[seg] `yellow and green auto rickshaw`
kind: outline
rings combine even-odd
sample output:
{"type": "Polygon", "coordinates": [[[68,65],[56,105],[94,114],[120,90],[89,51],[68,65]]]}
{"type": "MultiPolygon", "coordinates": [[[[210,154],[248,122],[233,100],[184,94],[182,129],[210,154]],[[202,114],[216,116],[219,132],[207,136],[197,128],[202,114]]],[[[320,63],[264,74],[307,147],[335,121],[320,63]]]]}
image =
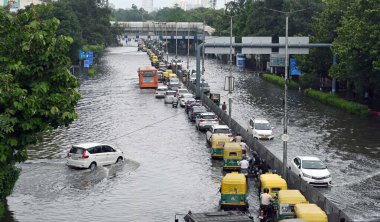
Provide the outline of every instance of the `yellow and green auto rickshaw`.
{"type": "Polygon", "coordinates": [[[158,57],[155,55],[154,55],[150,58],[152,58],[151,61],[152,66],[153,66],[158,63],[158,57]]]}
{"type": "Polygon", "coordinates": [[[166,72],[170,73],[168,74],[173,73],[173,70],[171,69],[167,69],[166,72]]]}
{"type": "Polygon", "coordinates": [[[225,143],[224,148],[223,154],[224,164],[223,169],[226,170],[239,170],[240,168],[238,162],[242,160],[242,150],[240,144],[235,142],[225,143]]]}
{"type": "Polygon", "coordinates": [[[168,79],[169,77],[169,72],[165,71],[164,73],[163,71],[162,78],[168,79]]]}
{"type": "Polygon", "coordinates": [[[328,218],[326,213],[320,208],[315,204],[296,204],[294,207],[294,211],[298,219],[302,219],[306,222],[328,222],[328,218]]]}
{"type": "Polygon", "coordinates": [[[173,79],[177,78],[177,75],[173,73],[169,73],[168,80],[169,78],[169,82],[172,78],[173,79]]]}
{"type": "Polygon", "coordinates": [[[230,137],[226,134],[213,134],[211,137],[211,154],[212,158],[223,158],[224,152],[224,146],[225,144],[230,142],[230,137]]]}
{"type": "Polygon", "coordinates": [[[309,203],[299,190],[280,190],[278,193],[278,206],[277,219],[279,220],[295,218],[294,205],[297,204],[305,203],[309,203]]]}
{"type": "Polygon", "coordinates": [[[248,204],[247,197],[247,184],[246,179],[244,175],[237,172],[233,172],[227,174],[223,177],[221,187],[221,199],[220,201],[221,209],[238,209],[247,210],[249,206],[248,204]]]}
{"type": "Polygon", "coordinates": [[[269,193],[274,199],[273,206],[273,207],[276,212],[277,212],[278,208],[278,192],[281,190],[287,190],[287,184],[286,182],[280,175],[271,173],[268,173],[260,175],[260,179],[259,188],[260,193],[263,193],[264,189],[268,187],[269,193]]]}

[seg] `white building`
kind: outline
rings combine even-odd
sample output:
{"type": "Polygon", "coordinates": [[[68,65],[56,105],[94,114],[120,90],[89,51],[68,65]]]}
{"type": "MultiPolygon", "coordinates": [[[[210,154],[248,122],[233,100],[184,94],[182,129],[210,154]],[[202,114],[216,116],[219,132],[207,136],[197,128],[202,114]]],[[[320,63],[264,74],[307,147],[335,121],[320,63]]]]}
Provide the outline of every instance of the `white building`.
{"type": "Polygon", "coordinates": [[[10,12],[14,12],[20,9],[26,9],[24,8],[32,4],[36,5],[41,4],[47,2],[46,0],[12,0],[14,1],[8,0],[0,0],[0,6],[7,6],[10,2],[11,4],[10,12]]]}
{"type": "Polygon", "coordinates": [[[150,12],[154,11],[153,10],[153,0],[142,0],[142,7],[145,11],[150,12]]]}

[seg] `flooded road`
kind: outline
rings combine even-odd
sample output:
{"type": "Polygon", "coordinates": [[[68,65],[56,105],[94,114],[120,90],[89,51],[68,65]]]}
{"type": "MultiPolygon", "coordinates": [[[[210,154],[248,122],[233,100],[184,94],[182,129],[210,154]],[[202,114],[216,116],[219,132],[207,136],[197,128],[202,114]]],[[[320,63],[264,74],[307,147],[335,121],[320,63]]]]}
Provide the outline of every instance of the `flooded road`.
{"type": "MultiPolygon", "coordinates": [[[[214,211],[218,210],[220,181],[223,175],[221,161],[211,161],[204,134],[197,131],[181,108],[174,109],[159,99],[154,99],[154,90],[139,90],[136,69],[150,64],[146,53],[138,53],[135,47],[109,48],[99,67],[99,74],[94,78],[80,76],[82,98],[77,107],[80,118],[66,128],[60,128],[44,136],[44,141],[30,149],[28,162],[19,165],[23,170],[13,193],[8,199],[7,221],[173,221],[175,213],[214,211]],[[99,167],[94,173],[87,170],[72,170],[65,166],[67,149],[73,144],[91,141],[114,144],[123,151],[128,158],[122,166],[99,167]]],[[[297,155],[316,155],[326,162],[333,177],[334,187],[321,190],[330,198],[356,219],[379,217],[380,183],[380,136],[378,119],[363,119],[329,107],[307,98],[297,91],[290,91],[289,96],[289,113],[290,123],[288,127],[290,138],[288,143],[289,159],[297,155]]],[[[236,90],[233,94],[233,117],[245,127],[250,117],[266,117],[275,128],[276,139],[263,143],[282,160],[282,144],[279,137],[282,133],[282,107],[283,89],[266,82],[251,73],[233,69],[233,74],[236,78],[236,90]]],[[[211,91],[222,93],[222,101],[228,101],[227,93],[223,91],[224,77],[227,73],[228,67],[214,60],[207,60],[205,79],[211,86],[211,91]]],[[[250,191],[249,200],[252,214],[257,210],[257,191],[254,182],[250,180],[250,191]]],[[[195,62],[193,57],[189,67],[194,67],[195,62]]]]}

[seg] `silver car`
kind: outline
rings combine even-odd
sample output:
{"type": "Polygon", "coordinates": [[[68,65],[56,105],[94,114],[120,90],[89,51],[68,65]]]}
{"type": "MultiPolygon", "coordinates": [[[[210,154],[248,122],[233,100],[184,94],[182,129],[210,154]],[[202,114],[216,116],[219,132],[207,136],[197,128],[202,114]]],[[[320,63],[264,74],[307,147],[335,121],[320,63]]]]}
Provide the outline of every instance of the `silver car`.
{"type": "Polygon", "coordinates": [[[158,86],[157,90],[156,88],[155,97],[158,98],[164,98],[165,96],[165,94],[168,89],[168,87],[163,85],[159,86],[158,86]]]}
{"type": "Polygon", "coordinates": [[[180,105],[181,107],[185,107],[186,102],[189,101],[195,101],[194,95],[189,93],[185,93],[184,95],[183,93],[181,97],[180,95],[180,105]]]}
{"type": "Polygon", "coordinates": [[[172,90],[168,90],[167,92],[166,90],[164,101],[165,104],[169,104],[173,103],[174,98],[176,95],[176,91],[172,90]]]}

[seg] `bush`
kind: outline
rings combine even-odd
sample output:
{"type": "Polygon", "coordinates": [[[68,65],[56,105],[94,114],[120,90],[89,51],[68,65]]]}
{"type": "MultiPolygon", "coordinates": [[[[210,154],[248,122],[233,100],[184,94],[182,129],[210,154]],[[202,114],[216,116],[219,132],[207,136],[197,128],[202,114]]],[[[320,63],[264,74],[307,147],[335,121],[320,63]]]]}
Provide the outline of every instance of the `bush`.
{"type": "Polygon", "coordinates": [[[300,78],[300,83],[301,87],[306,89],[307,88],[311,88],[318,89],[320,85],[319,79],[317,75],[318,74],[308,73],[304,73],[306,74],[302,74],[300,78]]]}
{"type": "Polygon", "coordinates": [[[96,69],[93,65],[92,67],[90,67],[88,71],[88,75],[91,77],[94,77],[96,73],[96,69]]]}
{"type": "Polygon", "coordinates": [[[4,204],[5,206],[4,202],[0,202],[0,220],[2,218],[4,214],[4,209],[5,208],[4,204]]]}
{"type": "Polygon", "coordinates": [[[97,58],[101,56],[104,52],[105,50],[105,46],[103,44],[100,44],[96,45],[85,45],[83,46],[83,50],[87,52],[91,51],[93,52],[95,57],[97,58]]]}
{"type": "MultiPolygon", "coordinates": [[[[285,81],[282,77],[271,74],[264,74],[262,75],[263,79],[264,79],[272,83],[276,84],[280,86],[284,86],[285,85],[285,81]]],[[[288,85],[289,89],[299,90],[299,84],[291,80],[290,80],[288,85]]]]}
{"type": "Polygon", "coordinates": [[[310,97],[318,100],[324,103],[332,105],[339,108],[347,111],[350,113],[362,116],[369,116],[370,114],[367,106],[357,103],[346,100],[339,97],[334,94],[326,93],[311,89],[307,89],[304,91],[306,95],[310,97]]]}
{"type": "Polygon", "coordinates": [[[20,169],[17,168],[13,165],[5,165],[7,166],[3,166],[0,170],[0,202],[1,202],[5,201],[6,197],[12,193],[13,189],[14,186],[18,178],[20,173],[20,169]]]}

